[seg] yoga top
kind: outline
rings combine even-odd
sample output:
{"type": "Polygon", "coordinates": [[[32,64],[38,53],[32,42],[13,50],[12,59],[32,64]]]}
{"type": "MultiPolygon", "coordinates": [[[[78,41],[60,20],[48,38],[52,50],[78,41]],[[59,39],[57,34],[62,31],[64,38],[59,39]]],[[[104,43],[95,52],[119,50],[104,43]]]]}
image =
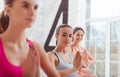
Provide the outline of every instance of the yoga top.
{"type": "MultiPolygon", "coordinates": [[[[54,52],[56,56],[58,59],[59,63],[56,67],[57,70],[62,70],[69,69],[73,67],[73,64],[68,64],[62,61],[62,60],[57,52],[54,52]]],[[[76,77],[77,73],[77,71],[76,71],[72,73],[65,77],[76,77]]]]}
{"type": "MultiPolygon", "coordinates": [[[[6,57],[4,51],[4,50],[1,38],[0,36],[0,77],[22,77],[22,67],[20,66],[16,66],[10,63],[6,57]]],[[[29,44],[30,47],[32,44],[32,42],[28,40],[27,41],[29,44]]]]}

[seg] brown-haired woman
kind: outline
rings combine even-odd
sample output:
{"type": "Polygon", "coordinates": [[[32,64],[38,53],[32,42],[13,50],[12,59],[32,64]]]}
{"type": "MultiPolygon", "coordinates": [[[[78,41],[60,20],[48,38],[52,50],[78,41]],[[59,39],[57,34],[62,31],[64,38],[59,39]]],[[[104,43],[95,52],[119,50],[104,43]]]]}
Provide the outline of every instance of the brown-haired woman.
{"type": "Polygon", "coordinates": [[[38,43],[31,41],[25,37],[25,32],[26,28],[27,28],[31,27],[34,21],[35,21],[37,9],[38,9],[38,1],[40,0],[4,0],[5,4],[5,8],[4,11],[1,16],[0,23],[3,28],[5,31],[0,36],[0,77],[40,77],[39,70],[40,66],[43,69],[48,76],[49,77],[60,77],[56,70],[51,64],[44,50],[38,43]]]}
{"type": "Polygon", "coordinates": [[[76,56],[74,55],[78,52],[80,52],[82,56],[82,65],[81,69],[78,73],[80,77],[96,77],[96,76],[93,72],[88,66],[88,63],[95,64],[95,60],[93,58],[85,48],[81,45],[80,44],[83,39],[83,37],[85,33],[86,32],[82,29],[84,28],[79,27],[75,27],[73,31],[73,40],[70,46],[71,47],[66,48],[70,50],[73,56],[76,56]]]}
{"type": "Polygon", "coordinates": [[[48,53],[49,58],[53,66],[56,67],[56,68],[61,76],[62,77],[77,77],[77,71],[80,69],[81,65],[81,56],[79,52],[77,53],[76,54],[75,58],[72,57],[68,51],[66,51],[66,47],[69,46],[72,41],[73,30],[72,27],[66,24],[63,24],[59,26],[58,25],[55,36],[56,38],[57,43],[55,49],[53,51],[49,52],[48,53]],[[74,58],[74,62],[73,60],[74,58]]]}

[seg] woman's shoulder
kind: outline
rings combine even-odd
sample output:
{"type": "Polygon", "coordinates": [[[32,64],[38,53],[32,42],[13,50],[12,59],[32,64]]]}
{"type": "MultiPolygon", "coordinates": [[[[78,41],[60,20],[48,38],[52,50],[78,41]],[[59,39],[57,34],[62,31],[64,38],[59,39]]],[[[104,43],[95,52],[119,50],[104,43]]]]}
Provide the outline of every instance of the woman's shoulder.
{"type": "Polygon", "coordinates": [[[40,49],[42,48],[38,42],[34,41],[31,40],[27,38],[27,41],[29,44],[30,45],[36,48],[36,47],[40,49]]]}
{"type": "Polygon", "coordinates": [[[54,55],[54,52],[52,51],[48,51],[47,54],[50,55],[54,55]]]}
{"type": "Polygon", "coordinates": [[[40,55],[47,53],[46,52],[42,46],[37,42],[35,41],[31,41],[32,44],[36,51],[38,51],[40,55]]]}
{"type": "Polygon", "coordinates": [[[58,61],[56,54],[54,51],[51,51],[47,52],[47,54],[50,60],[53,61],[58,61]]]}
{"type": "Polygon", "coordinates": [[[48,51],[47,53],[49,57],[55,57],[55,52],[53,51],[48,51]]]}
{"type": "Polygon", "coordinates": [[[33,46],[38,47],[36,48],[42,49],[42,47],[38,42],[34,41],[32,41],[33,46]]]}

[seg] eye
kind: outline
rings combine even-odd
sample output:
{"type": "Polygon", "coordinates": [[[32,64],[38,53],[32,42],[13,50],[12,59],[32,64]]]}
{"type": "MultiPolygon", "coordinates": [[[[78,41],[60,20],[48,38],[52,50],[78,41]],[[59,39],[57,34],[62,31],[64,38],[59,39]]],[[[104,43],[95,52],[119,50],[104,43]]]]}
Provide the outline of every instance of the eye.
{"type": "Polygon", "coordinates": [[[66,35],[65,34],[61,35],[65,37],[66,35]]]}
{"type": "Polygon", "coordinates": [[[70,34],[69,36],[71,39],[72,35],[72,34],[70,34]]]}
{"type": "Polygon", "coordinates": [[[25,8],[29,8],[29,5],[28,4],[24,4],[23,7],[25,8]]]}
{"type": "Polygon", "coordinates": [[[37,10],[38,9],[38,5],[37,4],[34,8],[34,10],[37,10]]]}
{"type": "Polygon", "coordinates": [[[82,37],[84,36],[82,35],[81,35],[82,37]]]}

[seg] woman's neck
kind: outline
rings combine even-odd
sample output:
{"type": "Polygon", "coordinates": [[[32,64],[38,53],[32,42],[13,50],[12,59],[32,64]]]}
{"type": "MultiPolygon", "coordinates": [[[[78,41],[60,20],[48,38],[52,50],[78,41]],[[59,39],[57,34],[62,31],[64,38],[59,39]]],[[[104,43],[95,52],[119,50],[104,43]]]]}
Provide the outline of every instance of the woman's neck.
{"type": "Polygon", "coordinates": [[[74,47],[79,47],[81,45],[77,42],[73,41],[72,45],[76,46],[74,47]]]}
{"type": "Polygon", "coordinates": [[[24,30],[21,30],[17,28],[15,30],[14,27],[8,27],[8,29],[1,35],[2,39],[6,41],[7,42],[16,43],[20,43],[26,41],[25,34],[24,30]]]}
{"type": "Polygon", "coordinates": [[[65,47],[58,45],[55,47],[55,51],[58,52],[62,53],[66,53],[65,47]]]}

